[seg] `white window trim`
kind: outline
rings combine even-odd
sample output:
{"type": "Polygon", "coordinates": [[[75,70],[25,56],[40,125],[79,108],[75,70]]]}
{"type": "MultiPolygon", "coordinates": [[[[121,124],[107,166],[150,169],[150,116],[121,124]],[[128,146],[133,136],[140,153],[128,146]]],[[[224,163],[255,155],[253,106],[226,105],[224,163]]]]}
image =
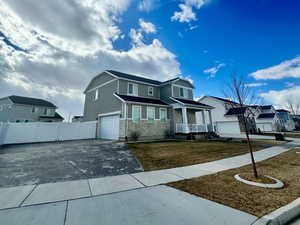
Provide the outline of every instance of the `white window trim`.
{"type": "Polygon", "coordinates": [[[156,111],[155,107],[147,106],[147,119],[149,121],[154,121],[155,119],[155,111],[156,111]],[[149,116],[149,111],[148,110],[149,110],[152,109],[154,113],[154,115],[153,120],[149,120],[148,114],[149,116]]]}
{"type": "Polygon", "coordinates": [[[134,83],[128,83],[127,88],[127,94],[133,96],[138,96],[139,89],[138,84],[134,83]],[[129,85],[132,84],[133,86],[132,90],[133,92],[134,93],[129,93],[129,85]],[[134,86],[138,87],[137,88],[137,92],[135,95],[134,90],[134,86]]]}
{"type": "Polygon", "coordinates": [[[179,95],[180,97],[184,97],[184,88],[182,87],[180,87],[179,90],[179,95]],[[183,95],[181,95],[181,88],[183,90],[182,93],[183,95]]]}
{"type": "Polygon", "coordinates": [[[99,96],[99,89],[97,89],[99,88],[95,89],[95,94],[94,99],[95,101],[98,100],[99,96]]]}
{"type": "Polygon", "coordinates": [[[189,89],[184,87],[179,87],[179,97],[186,98],[186,100],[189,96],[187,95],[189,95],[188,90],[189,92],[189,89]],[[181,90],[180,92],[181,88],[183,91],[183,95],[181,95],[181,90]]]}
{"type": "Polygon", "coordinates": [[[141,106],[137,105],[132,105],[131,114],[131,118],[133,122],[138,123],[139,123],[140,120],[141,122],[142,116],[142,111],[141,106]],[[140,112],[140,117],[138,122],[136,121],[134,121],[133,114],[134,116],[133,112],[134,110],[133,109],[135,108],[139,108],[140,112]]]}
{"type": "Polygon", "coordinates": [[[148,86],[148,96],[154,96],[154,87],[150,86],[148,86]],[[149,90],[152,90],[152,94],[149,93],[149,90]]]}
{"type": "Polygon", "coordinates": [[[159,120],[163,122],[166,122],[167,120],[167,108],[159,108],[159,120]],[[165,116],[166,114],[165,121],[162,121],[161,115],[162,115],[161,111],[164,110],[166,112],[165,116]]]}

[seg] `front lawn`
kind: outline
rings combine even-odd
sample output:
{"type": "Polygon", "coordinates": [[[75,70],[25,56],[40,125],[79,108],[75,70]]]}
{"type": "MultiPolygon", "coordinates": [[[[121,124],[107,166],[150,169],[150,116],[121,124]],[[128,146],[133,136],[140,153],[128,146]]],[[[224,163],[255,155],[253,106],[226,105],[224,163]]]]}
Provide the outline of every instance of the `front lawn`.
{"type": "MultiPolygon", "coordinates": [[[[212,161],[235,156],[248,153],[249,152],[247,143],[227,142],[206,141],[198,142],[191,142],[185,141],[179,142],[174,141],[170,142],[139,143],[128,144],[134,154],[138,159],[141,163],[145,171],[149,171],[156,170],[172,168],[196,164],[212,161]]],[[[254,151],[260,150],[264,148],[263,146],[253,145],[254,151]]]]}
{"type": "Polygon", "coordinates": [[[300,178],[299,174],[300,168],[300,155],[295,152],[298,150],[292,150],[261,162],[257,164],[259,174],[265,174],[281,180],[286,185],[281,189],[269,189],[247,185],[236,180],[233,175],[243,173],[251,173],[252,171],[251,165],[246,166],[239,168],[225,171],[214,174],[192,179],[171,183],[168,185],[170,186],[190,193],[246,212],[260,217],[283,206],[300,197],[300,178]]]}

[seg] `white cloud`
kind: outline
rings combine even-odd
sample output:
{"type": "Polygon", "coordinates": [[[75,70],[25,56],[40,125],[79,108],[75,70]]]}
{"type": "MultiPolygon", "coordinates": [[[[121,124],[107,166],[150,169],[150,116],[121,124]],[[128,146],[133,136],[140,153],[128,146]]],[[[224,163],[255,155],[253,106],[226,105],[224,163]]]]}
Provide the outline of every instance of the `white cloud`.
{"type": "Polygon", "coordinates": [[[179,4],[178,7],[182,10],[174,12],[173,16],[171,18],[172,21],[178,21],[183,23],[184,22],[189,22],[197,20],[196,14],[194,13],[193,8],[195,8],[199,9],[207,3],[210,2],[207,0],[185,0],[183,4],[179,4]]]}
{"type": "Polygon", "coordinates": [[[291,87],[295,86],[295,83],[293,82],[285,82],[285,84],[287,87],[291,87]]]}
{"type": "Polygon", "coordinates": [[[158,0],[141,0],[138,5],[138,9],[141,11],[145,11],[148,12],[154,10],[157,5],[158,0]]]}
{"type": "Polygon", "coordinates": [[[268,83],[258,82],[256,83],[251,83],[245,84],[245,86],[250,87],[255,87],[266,86],[267,84],[268,83]]]}
{"type": "Polygon", "coordinates": [[[205,74],[209,74],[210,79],[211,78],[215,77],[216,73],[223,67],[227,64],[221,63],[216,66],[211,68],[209,68],[203,71],[205,74]]]}
{"type": "Polygon", "coordinates": [[[142,19],[139,19],[139,24],[143,32],[144,31],[146,33],[156,33],[156,28],[154,24],[150,22],[146,22],[142,19]]]}
{"type": "Polygon", "coordinates": [[[179,4],[179,9],[180,7],[181,11],[177,12],[178,11],[174,12],[174,14],[171,18],[172,21],[176,21],[178,20],[180,22],[190,22],[192,20],[196,20],[196,16],[192,9],[192,7],[184,4],[179,4]]]}
{"type": "Polygon", "coordinates": [[[288,100],[290,100],[294,103],[300,103],[300,86],[295,86],[290,88],[278,91],[274,90],[271,90],[267,92],[259,94],[263,97],[263,98],[271,102],[276,105],[283,107],[287,105],[288,100]]]}
{"type": "Polygon", "coordinates": [[[113,42],[124,36],[116,23],[122,19],[122,15],[128,8],[130,0],[107,1],[85,0],[71,0],[63,3],[58,0],[46,1],[43,6],[39,5],[33,0],[25,1],[7,0],[0,2],[0,30],[5,36],[6,41],[1,37],[0,42],[0,84],[1,96],[12,94],[46,98],[57,104],[61,111],[81,114],[83,108],[82,101],[83,97],[82,92],[92,77],[106,69],[113,69],[148,76],[154,79],[162,80],[169,79],[180,73],[179,64],[174,54],[164,47],[160,40],[154,39],[148,44],[144,44],[142,32],[147,32],[140,28],[131,32],[132,46],[129,50],[123,51],[114,48],[113,42]],[[9,45],[8,41],[14,45],[9,45]]]}
{"type": "Polygon", "coordinates": [[[250,76],[251,76],[258,80],[261,79],[269,79],[276,80],[284,78],[292,77],[293,78],[300,78],[300,56],[290,60],[287,60],[277,65],[251,73],[250,76]]]}

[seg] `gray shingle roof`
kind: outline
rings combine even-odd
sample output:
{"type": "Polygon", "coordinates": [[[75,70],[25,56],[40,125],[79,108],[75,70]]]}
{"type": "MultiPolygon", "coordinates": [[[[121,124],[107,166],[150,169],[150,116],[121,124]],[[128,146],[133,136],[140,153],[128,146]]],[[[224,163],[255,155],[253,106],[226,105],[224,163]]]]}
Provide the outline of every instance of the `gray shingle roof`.
{"type": "Polygon", "coordinates": [[[184,104],[191,105],[192,105],[208,108],[212,108],[214,107],[201,103],[197,102],[197,101],[185,99],[173,98],[180,102],[184,104]]]}
{"type": "Polygon", "coordinates": [[[117,94],[117,96],[125,101],[141,103],[153,104],[164,105],[169,105],[159,99],[149,98],[140,97],[134,96],[122,95],[115,93],[116,96],[117,94]]]}
{"type": "Polygon", "coordinates": [[[37,106],[52,107],[56,108],[56,106],[52,103],[48,101],[42,99],[26,97],[22,96],[18,96],[12,95],[13,96],[8,96],[8,97],[13,103],[17,104],[30,105],[37,106]]]}
{"type": "Polygon", "coordinates": [[[117,71],[111,70],[106,70],[110,73],[111,73],[116,76],[122,78],[133,80],[141,82],[148,83],[156,85],[160,85],[162,83],[159,81],[150,79],[139,76],[129,74],[117,71]]]}
{"type": "Polygon", "coordinates": [[[247,107],[236,107],[238,108],[233,108],[229,109],[225,115],[240,115],[244,114],[247,109],[247,107]]]}
{"type": "Polygon", "coordinates": [[[216,99],[217,99],[221,101],[233,104],[239,104],[239,103],[232,101],[228,99],[218,97],[212,96],[208,96],[216,99]]]}
{"type": "Polygon", "coordinates": [[[274,118],[275,114],[276,113],[264,113],[260,114],[257,118],[258,119],[270,119],[274,118]]]}

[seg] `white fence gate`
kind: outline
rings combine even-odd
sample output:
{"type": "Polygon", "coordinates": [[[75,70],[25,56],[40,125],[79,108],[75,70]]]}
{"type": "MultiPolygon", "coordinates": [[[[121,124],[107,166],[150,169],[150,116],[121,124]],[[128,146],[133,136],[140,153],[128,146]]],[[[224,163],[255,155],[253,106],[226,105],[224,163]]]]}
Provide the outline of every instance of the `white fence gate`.
{"type": "Polygon", "coordinates": [[[88,139],[92,139],[96,137],[96,121],[92,121],[90,122],[66,123],[59,122],[51,123],[40,122],[22,123],[0,123],[0,144],[11,144],[26,143],[43,142],[58,141],[71,140],[88,139]]]}

